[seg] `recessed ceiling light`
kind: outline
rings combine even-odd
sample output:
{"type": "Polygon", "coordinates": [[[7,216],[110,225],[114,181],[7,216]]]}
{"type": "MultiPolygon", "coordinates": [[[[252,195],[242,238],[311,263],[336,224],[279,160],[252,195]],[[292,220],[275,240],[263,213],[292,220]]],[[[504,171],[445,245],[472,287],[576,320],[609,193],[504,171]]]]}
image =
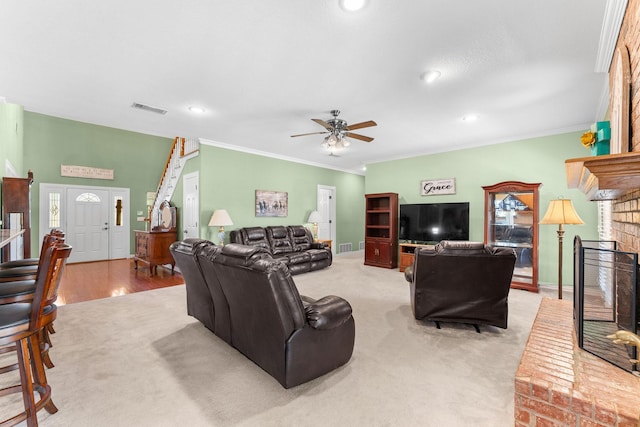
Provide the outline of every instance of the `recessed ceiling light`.
{"type": "Polygon", "coordinates": [[[198,113],[200,114],[205,112],[205,109],[201,107],[194,106],[190,106],[188,110],[194,113],[198,113]]]}
{"type": "Polygon", "coordinates": [[[420,78],[427,83],[431,83],[438,79],[441,76],[441,72],[437,70],[431,70],[425,72],[421,74],[420,78]]]}
{"type": "Polygon", "coordinates": [[[478,120],[478,115],[474,114],[469,114],[462,117],[462,120],[468,122],[473,122],[477,120],[478,120]]]}
{"type": "Polygon", "coordinates": [[[348,11],[357,11],[361,9],[366,5],[367,1],[368,0],[340,0],[339,2],[341,7],[345,10],[348,11]]]}

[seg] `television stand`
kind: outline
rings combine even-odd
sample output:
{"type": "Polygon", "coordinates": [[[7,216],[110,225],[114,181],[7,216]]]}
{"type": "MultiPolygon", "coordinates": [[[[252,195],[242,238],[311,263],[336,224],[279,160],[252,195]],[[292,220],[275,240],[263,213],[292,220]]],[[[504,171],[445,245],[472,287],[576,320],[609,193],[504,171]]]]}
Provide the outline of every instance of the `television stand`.
{"type": "Polygon", "coordinates": [[[432,248],[435,246],[432,244],[427,244],[405,243],[399,243],[399,271],[403,273],[407,266],[413,265],[414,261],[414,253],[417,248],[432,248]]]}

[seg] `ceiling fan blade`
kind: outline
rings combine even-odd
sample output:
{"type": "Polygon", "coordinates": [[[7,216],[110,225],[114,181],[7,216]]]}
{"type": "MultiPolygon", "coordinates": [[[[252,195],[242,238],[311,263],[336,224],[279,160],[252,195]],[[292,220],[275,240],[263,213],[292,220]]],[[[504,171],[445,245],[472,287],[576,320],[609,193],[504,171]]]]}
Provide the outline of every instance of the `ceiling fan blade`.
{"type": "Polygon", "coordinates": [[[334,129],[333,126],[326,122],[320,119],[310,119],[313,121],[319,124],[328,130],[331,131],[334,129]]]}
{"type": "Polygon", "coordinates": [[[363,135],[346,132],[344,135],[347,137],[356,139],[361,140],[365,142],[370,142],[374,140],[374,138],[368,137],[363,135]]]}
{"type": "Polygon", "coordinates": [[[301,134],[291,135],[291,137],[296,137],[312,135],[321,134],[325,134],[330,132],[311,132],[313,133],[309,133],[301,134]]]}
{"type": "Polygon", "coordinates": [[[376,122],[372,120],[367,121],[346,126],[344,130],[352,130],[364,128],[368,127],[377,126],[376,122]]]}

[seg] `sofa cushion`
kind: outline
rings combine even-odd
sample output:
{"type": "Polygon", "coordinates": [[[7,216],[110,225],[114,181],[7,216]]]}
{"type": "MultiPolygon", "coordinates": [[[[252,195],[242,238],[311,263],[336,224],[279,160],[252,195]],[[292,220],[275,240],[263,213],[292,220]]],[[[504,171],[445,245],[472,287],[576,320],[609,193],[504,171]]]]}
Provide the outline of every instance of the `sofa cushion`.
{"type": "Polygon", "coordinates": [[[237,242],[250,246],[255,246],[263,248],[270,250],[270,245],[266,233],[265,229],[261,227],[245,227],[240,230],[242,242],[237,242]]]}
{"type": "Polygon", "coordinates": [[[300,225],[294,226],[288,226],[288,229],[293,248],[293,251],[299,252],[300,251],[304,251],[310,249],[313,241],[311,234],[307,228],[300,225]]]}
{"type": "Polygon", "coordinates": [[[293,252],[285,255],[282,257],[286,257],[288,260],[288,264],[291,265],[305,263],[309,263],[311,260],[311,255],[307,252],[293,252]]]}
{"type": "Polygon", "coordinates": [[[267,226],[266,231],[267,236],[271,249],[272,255],[276,256],[282,254],[286,254],[292,252],[293,248],[291,243],[287,229],[285,226],[267,226]]]}
{"type": "Polygon", "coordinates": [[[330,251],[323,249],[310,249],[305,252],[305,253],[309,254],[311,261],[319,261],[329,259],[330,255],[330,251]]]}

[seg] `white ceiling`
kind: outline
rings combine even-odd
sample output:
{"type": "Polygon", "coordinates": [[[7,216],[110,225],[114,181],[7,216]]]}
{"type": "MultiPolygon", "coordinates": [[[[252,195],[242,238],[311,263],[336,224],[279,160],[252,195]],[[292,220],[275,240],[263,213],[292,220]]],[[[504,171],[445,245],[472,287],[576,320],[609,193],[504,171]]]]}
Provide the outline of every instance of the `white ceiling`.
{"type": "Polygon", "coordinates": [[[98,2],[82,0],[3,0],[0,6],[0,94],[8,102],[21,104],[28,111],[172,138],[176,136],[195,137],[248,150],[356,172],[367,163],[585,129],[606,109],[606,72],[595,72],[602,27],[607,5],[604,0],[371,0],[360,12],[345,12],[335,0],[188,0],[111,0],[98,2]],[[292,134],[324,131],[312,118],[328,120],[332,109],[339,109],[348,124],[374,119],[379,126],[355,131],[376,138],[371,144],[356,140],[338,157],[331,157],[321,148],[322,134],[291,139],[292,134]],[[420,74],[429,69],[441,70],[442,77],[430,86],[420,80],[420,74]],[[166,108],[165,116],[131,108],[133,102],[166,108]],[[187,110],[193,104],[207,110],[199,116],[187,110]],[[461,117],[474,112],[480,119],[470,124],[461,117]]]}

